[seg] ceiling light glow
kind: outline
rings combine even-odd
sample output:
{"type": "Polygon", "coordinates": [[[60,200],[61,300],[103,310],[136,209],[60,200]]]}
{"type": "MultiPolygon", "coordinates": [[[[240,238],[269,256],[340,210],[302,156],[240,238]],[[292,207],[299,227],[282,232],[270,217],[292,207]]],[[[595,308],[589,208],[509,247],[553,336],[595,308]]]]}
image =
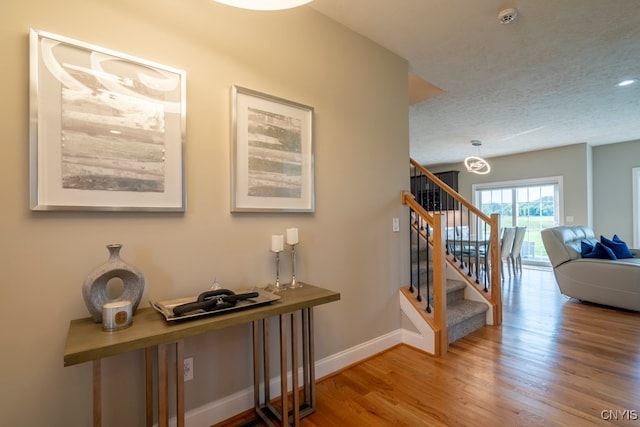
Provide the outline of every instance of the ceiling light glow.
{"type": "Polygon", "coordinates": [[[638,80],[634,79],[630,79],[622,81],[621,82],[616,85],[620,87],[628,86],[633,84],[638,80]]]}
{"type": "Polygon", "coordinates": [[[312,1],[313,0],[215,0],[213,1],[231,6],[245,9],[266,11],[275,10],[280,10],[292,8],[304,5],[312,1]]]}
{"type": "Polygon", "coordinates": [[[468,172],[470,172],[482,175],[490,173],[491,168],[488,162],[484,159],[480,157],[474,156],[470,156],[464,159],[464,164],[468,172]]]}
{"type": "MultiPolygon", "coordinates": [[[[487,160],[479,156],[469,156],[464,159],[464,164],[468,172],[484,175],[490,173],[491,169],[490,165],[487,160]]],[[[479,148],[483,143],[479,140],[472,140],[471,144],[479,150],[479,148]]]]}

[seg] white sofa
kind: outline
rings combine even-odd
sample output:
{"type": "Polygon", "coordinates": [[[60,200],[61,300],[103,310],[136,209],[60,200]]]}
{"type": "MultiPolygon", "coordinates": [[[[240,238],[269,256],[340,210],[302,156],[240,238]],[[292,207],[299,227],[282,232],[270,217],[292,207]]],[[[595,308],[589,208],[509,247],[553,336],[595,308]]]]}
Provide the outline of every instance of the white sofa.
{"type": "Polygon", "coordinates": [[[630,249],[634,258],[619,259],[615,260],[605,259],[583,258],[581,254],[581,241],[593,243],[599,242],[590,228],[583,226],[560,226],[542,230],[542,240],[552,265],[556,280],[562,294],[585,301],[615,307],[636,311],[640,311],[640,249],[630,249]]]}

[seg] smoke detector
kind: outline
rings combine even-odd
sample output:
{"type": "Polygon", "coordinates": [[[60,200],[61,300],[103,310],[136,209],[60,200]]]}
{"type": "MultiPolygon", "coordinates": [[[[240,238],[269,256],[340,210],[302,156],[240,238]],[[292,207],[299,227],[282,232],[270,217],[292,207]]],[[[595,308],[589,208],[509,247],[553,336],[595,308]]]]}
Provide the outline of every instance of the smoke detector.
{"type": "Polygon", "coordinates": [[[498,17],[499,21],[503,24],[508,24],[512,22],[516,19],[517,15],[517,10],[513,8],[508,8],[503,10],[498,13],[498,17]]]}

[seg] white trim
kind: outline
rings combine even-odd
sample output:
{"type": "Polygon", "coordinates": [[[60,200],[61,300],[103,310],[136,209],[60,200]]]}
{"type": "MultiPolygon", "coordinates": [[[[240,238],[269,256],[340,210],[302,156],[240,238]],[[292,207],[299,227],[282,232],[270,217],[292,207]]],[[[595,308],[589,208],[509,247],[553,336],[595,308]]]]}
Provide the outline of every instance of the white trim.
{"type": "Polygon", "coordinates": [[[488,308],[485,317],[485,321],[487,325],[494,325],[493,316],[494,308],[491,304],[487,303],[487,300],[481,295],[481,291],[477,288],[473,286],[466,286],[464,290],[464,298],[471,301],[479,302],[485,304],[488,308]]]}
{"type": "Polygon", "coordinates": [[[404,343],[420,349],[430,354],[435,354],[435,334],[433,330],[413,306],[412,304],[402,292],[400,292],[400,302],[401,310],[419,332],[417,333],[411,333],[407,331],[403,336],[408,340],[404,343]]]}
{"type": "MultiPolygon", "coordinates": [[[[407,331],[399,329],[319,360],[315,364],[316,376],[317,380],[341,370],[402,343],[412,345],[412,342],[406,342],[407,331]]],[[[253,408],[253,388],[252,386],[230,395],[185,412],[185,427],[209,427],[253,408]]],[[[280,384],[280,376],[270,380],[272,395],[275,398],[279,396],[280,384]]],[[[172,417],[168,422],[171,427],[177,426],[176,418],[172,417]]],[[[291,372],[287,383],[291,386],[291,372]]],[[[300,369],[300,382],[302,382],[302,373],[300,369]]],[[[409,337],[409,341],[413,341],[413,337],[409,337]]]]}
{"type": "MultiPolygon", "coordinates": [[[[412,319],[412,312],[416,316],[420,316],[412,306],[407,307],[410,303],[402,293],[400,293],[400,304],[408,309],[403,311],[419,332],[406,330],[401,328],[321,359],[315,363],[315,375],[317,380],[330,375],[400,344],[405,344],[434,355],[434,332],[421,317],[412,319]]],[[[250,386],[233,394],[190,410],[185,413],[185,427],[207,427],[221,422],[253,408],[254,402],[253,386],[250,386]]],[[[274,398],[279,397],[280,377],[271,378],[270,385],[274,398]]],[[[177,421],[174,417],[169,420],[169,426],[173,427],[177,426],[177,421]]],[[[303,373],[301,367],[298,373],[301,384],[303,373]]],[[[288,383],[290,388],[292,383],[290,371],[288,377],[288,383]]],[[[260,390],[261,396],[264,390],[260,390]]]]}
{"type": "Polygon", "coordinates": [[[403,342],[403,329],[390,332],[380,337],[368,341],[343,351],[327,357],[316,362],[316,378],[322,378],[377,354],[403,342]]]}
{"type": "Polygon", "coordinates": [[[434,354],[434,341],[429,342],[424,336],[417,332],[406,330],[402,330],[403,343],[410,346],[430,354],[434,354]]]}
{"type": "Polygon", "coordinates": [[[557,193],[558,205],[557,219],[559,225],[564,225],[564,208],[563,185],[563,176],[551,176],[549,177],[545,177],[506,181],[486,183],[480,183],[472,184],[472,204],[476,206],[476,193],[480,190],[488,190],[502,188],[524,187],[536,185],[557,185],[558,195],[557,193]]]}
{"type": "MultiPolygon", "coordinates": [[[[551,185],[555,186],[554,197],[558,205],[557,213],[554,209],[554,222],[558,225],[565,225],[564,201],[563,176],[549,176],[543,177],[496,182],[472,184],[472,205],[477,206],[477,199],[476,195],[478,191],[494,190],[501,189],[510,189],[536,186],[551,185]]],[[[534,259],[530,260],[524,262],[528,264],[550,265],[547,260],[534,259]]]]}
{"type": "Polygon", "coordinates": [[[640,167],[632,168],[632,194],[633,220],[633,247],[636,248],[640,247],[640,167]]]}
{"type": "Polygon", "coordinates": [[[515,180],[502,181],[472,184],[472,190],[475,194],[476,188],[484,190],[489,189],[493,189],[509,187],[524,187],[534,185],[556,184],[561,185],[563,180],[563,176],[551,176],[547,177],[543,177],[515,180]]]}

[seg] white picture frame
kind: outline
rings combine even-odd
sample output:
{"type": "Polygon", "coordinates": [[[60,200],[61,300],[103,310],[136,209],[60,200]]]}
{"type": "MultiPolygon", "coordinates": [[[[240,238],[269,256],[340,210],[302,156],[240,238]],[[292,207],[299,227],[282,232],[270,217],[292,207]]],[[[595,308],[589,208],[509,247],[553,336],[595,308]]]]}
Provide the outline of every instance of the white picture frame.
{"type": "Polygon", "coordinates": [[[87,43],[31,28],[30,33],[30,204],[33,211],[64,210],[133,211],[184,211],[186,207],[184,176],[184,159],[186,108],[186,72],[87,43]]]}
{"type": "Polygon", "coordinates": [[[231,91],[232,104],[231,171],[231,212],[315,212],[313,133],[313,108],[302,104],[234,85],[231,91]]]}

